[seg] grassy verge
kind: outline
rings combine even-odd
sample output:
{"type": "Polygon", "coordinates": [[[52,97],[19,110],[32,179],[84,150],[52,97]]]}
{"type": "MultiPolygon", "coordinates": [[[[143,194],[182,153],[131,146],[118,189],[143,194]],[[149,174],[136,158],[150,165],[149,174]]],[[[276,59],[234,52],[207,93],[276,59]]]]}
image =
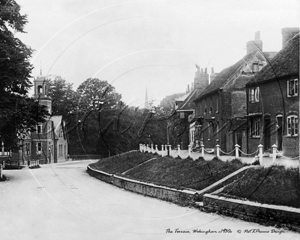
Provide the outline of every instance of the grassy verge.
{"type": "Polygon", "coordinates": [[[127,177],[133,179],[165,186],[178,189],[190,189],[201,190],[221,179],[244,166],[239,160],[234,160],[230,162],[224,162],[216,158],[211,161],[206,161],[201,158],[195,161],[191,159],[181,159],[179,158],[175,159],[171,157],[162,157],[158,155],[148,154],[136,152],[103,159],[91,165],[93,168],[114,174],[120,174],[131,168],[131,170],[124,175],[127,177]],[[147,162],[146,161],[154,157],[157,159],[147,162]],[[143,162],[147,163],[137,166],[143,162]]]}
{"type": "Polygon", "coordinates": [[[232,184],[227,186],[222,192],[217,195],[221,196],[230,197],[230,198],[245,199],[261,203],[277,205],[281,205],[299,208],[300,206],[300,188],[299,169],[285,169],[284,167],[276,166],[266,168],[260,167],[258,168],[248,169],[244,176],[239,180],[232,184]]]}
{"type": "Polygon", "coordinates": [[[157,159],[144,164],[134,169],[126,174],[126,177],[169,187],[179,189],[190,189],[201,190],[221,179],[244,166],[240,161],[235,160],[231,162],[224,162],[216,158],[211,161],[206,161],[201,158],[197,160],[187,159],[175,159],[171,157],[162,157],[158,156],[157,159]]]}
{"type": "Polygon", "coordinates": [[[120,155],[113,156],[108,158],[102,159],[95,163],[89,165],[92,167],[92,168],[113,174],[120,174],[144,162],[152,158],[156,157],[156,155],[145,153],[147,154],[142,154],[138,152],[135,152],[131,153],[120,155]]]}

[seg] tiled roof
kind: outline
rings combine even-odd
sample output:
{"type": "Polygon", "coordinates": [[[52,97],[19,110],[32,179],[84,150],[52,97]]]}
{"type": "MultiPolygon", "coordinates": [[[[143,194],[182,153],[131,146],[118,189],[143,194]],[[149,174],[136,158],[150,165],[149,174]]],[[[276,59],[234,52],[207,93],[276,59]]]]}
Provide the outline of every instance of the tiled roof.
{"type": "Polygon", "coordinates": [[[240,60],[231,66],[221,71],[211,83],[212,84],[208,85],[196,100],[196,101],[199,100],[209,94],[218,90],[222,88],[232,76],[234,76],[236,72],[240,70],[242,66],[249,61],[255,56],[260,60],[264,60],[264,58],[268,58],[267,59],[271,58],[276,54],[273,52],[264,52],[261,54],[258,50],[254,52],[248,54],[240,60]]]}
{"type": "Polygon", "coordinates": [[[269,80],[278,78],[299,73],[299,34],[298,34],[293,38],[292,38],[282,50],[278,52],[278,54],[258,73],[257,74],[255,78],[251,80],[248,84],[250,85],[254,84],[258,82],[263,82],[269,80]]]}
{"type": "Polygon", "coordinates": [[[203,89],[194,89],[194,90],[190,92],[188,96],[187,96],[183,102],[179,107],[177,110],[178,111],[190,111],[194,110],[196,106],[194,102],[194,100],[198,97],[202,90],[203,89]]]}

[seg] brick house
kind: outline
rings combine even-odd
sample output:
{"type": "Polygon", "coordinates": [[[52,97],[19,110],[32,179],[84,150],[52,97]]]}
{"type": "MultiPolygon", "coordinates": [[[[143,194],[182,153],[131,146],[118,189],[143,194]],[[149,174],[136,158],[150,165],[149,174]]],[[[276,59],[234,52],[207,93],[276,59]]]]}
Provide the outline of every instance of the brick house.
{"type": "Polygon", "coordinates": [[[191,87],[191,92],[188,86],[187,94],[179,98],[175,102],[175,108],[179,118],[181,119],[181,123],[185,126],[185,130],[180,137],[181,147],[183,149],[187,149],[189,144],[193,142],[196,129],[195,126],[195,109],[196,105],[195,105],[194,101],[209,84],[209,75],[206,68],[205,71],[196,65],[197,70],[195,74],[194,81],[191,87]]]}
{"type": "Polygon", "coordinates": [[[284,156],[299,156],[299,150],[298,124],[299,104],[299,95],[298,91],[299,73],[299,28],[285,28],[282,30],[283,40],[283,49],[271,60],[269,64],[262,69],[246,86],[247,90],[247,106],[248,128],[247,134],[248,144],[247,149],[250,154],[257,149],[258,144],[263,144],[265,153],[270,151],[273,144],[277,145],[279,151],[282,151],[284,156]]]}
{"type": "Polygon", "coordinates": [[[255,40],[247,42],[247,55],[231,66],[221,71],[216,77],[200,95],[195,101],[196,106],[196,110],[195,114],[199,124],[199,131],[196,137],[198,140],[202,141],[206,148],[214,148],[218,144],[220,145],[222,150],[228,152],[232,150],[235,144],[239,144],[242,151],[246,151],[246,119],[243,118],[246,114],[246,93],[245,84],[250,81],[254,74],[260,71],[276,53],[272,52],[262,52],[262,43],[258,31],[255,36],[255,40]]]}
{"type": "Polygon", "coordinates": [[[61,116],[51,116],[52,111],[52,101],[48,94],[48,81],[45,76],[39,75],[34,81],[34,98],[38,99],[40,104],[46,106],[50,114],[50,117],[43,123],[38,124],[36,127],[36,131],[31,133],[25,137],[21,144],[21,149],[19,152],[19,161],[40,160],[41,163],[55,163],[67,160],[68,158],[68,143],[65,132],[65,124],[61,116]]]}

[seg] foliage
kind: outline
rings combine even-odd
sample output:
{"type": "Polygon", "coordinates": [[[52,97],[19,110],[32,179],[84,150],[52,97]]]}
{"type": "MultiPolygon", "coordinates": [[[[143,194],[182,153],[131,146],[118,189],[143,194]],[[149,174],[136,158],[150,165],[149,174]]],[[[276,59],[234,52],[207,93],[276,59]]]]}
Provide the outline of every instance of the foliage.
{"type": "Polygon", "coordinates": [[[60,76],[55,76],[55,78],[49,81],[49,96],[51,97],[52,101],[52,114],[55,115],[62,115],[64,119],[67,117],[68,113],[74,111],[75,108],[76,110],[77,104],[76,94],[73,88],[73,84],[69,83],[64,79],[60,76]]]}
{"type": "Polygon", "coordinates": [[[32,49],[27,46],[14,36],[14,32],[24,33],[24,27],[27,21],[26,15],[20,14],[20,6],[13,0],[2,0],[0,3],[0,71],[0,130],[1,140],[5,142],[5,147],[12,148],[16,147],[17,141],[17,135],[19,132],[19,137],[24,133],[32,129],[33,126],[38,122],[43,122],[47,113],[45,108],[40,106],[32,99],[27,97],[28,90],[31,86],[30,75],[32,68],[29,59],[32,53],[32,49]]]}

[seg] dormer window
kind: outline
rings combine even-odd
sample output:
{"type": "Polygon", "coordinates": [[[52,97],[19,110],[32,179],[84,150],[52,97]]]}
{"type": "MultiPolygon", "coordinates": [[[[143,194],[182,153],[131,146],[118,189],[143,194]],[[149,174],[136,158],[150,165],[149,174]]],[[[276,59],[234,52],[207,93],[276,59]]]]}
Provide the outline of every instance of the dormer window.
{"type": "Polygon", "coordinates": [[[260,92],[259,91],[259,87],[257,87],[249,89],[249,102],[252,103],[259,102],[259,96],[260,92]]]}
{"type": "Polygon", "coordinates": [[[288,97],[291,97],[298,96],[298,79],[293,79],[288,81],[287,82],[287,93],[288,97]]]}
{"type": "Polygon", "coordinates": [[[257,62],[254,62],[252,66],[252,71],[255,73],[259,71],[259,66],[257,62]]]}

